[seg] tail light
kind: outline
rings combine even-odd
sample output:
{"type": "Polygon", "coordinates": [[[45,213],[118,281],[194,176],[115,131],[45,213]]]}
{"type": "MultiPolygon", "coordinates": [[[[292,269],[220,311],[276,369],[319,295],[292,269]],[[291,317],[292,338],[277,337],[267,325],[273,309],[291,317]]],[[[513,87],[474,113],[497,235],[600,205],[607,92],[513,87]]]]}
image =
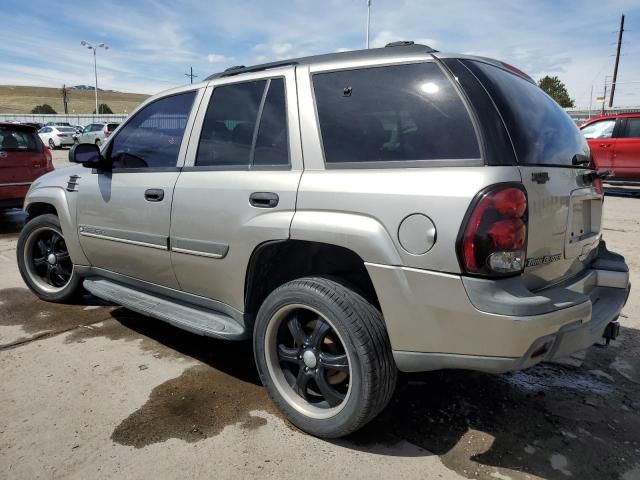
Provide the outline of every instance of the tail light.
{"type": "Polygon", "coordinates": [[[46,161],[45,166],[45,170],[48,172],[54,170],[54,168],[52,160],[52,156],[51,151],[47,148],[45,148],[45,159],[46,161]]]}
{"type": "Polygon", "coordinates": [[[479,193],[468,212],[466,222],[463,226],[458,241],[458,254],[461,265],[466,273],[487,276],[512,275],[523,272],[526,255],[527,231],[527,196],[522,186],[515,184],[501,184],[489,188],[479,193]]]}

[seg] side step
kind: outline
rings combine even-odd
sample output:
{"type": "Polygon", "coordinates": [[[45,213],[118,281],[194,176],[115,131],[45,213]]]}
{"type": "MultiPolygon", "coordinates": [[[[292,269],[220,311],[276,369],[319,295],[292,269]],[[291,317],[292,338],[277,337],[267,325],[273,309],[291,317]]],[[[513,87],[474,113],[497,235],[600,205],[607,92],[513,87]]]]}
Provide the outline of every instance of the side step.
{"type": "Polygon", "coordinates": [[[140,291],[103,278],[88,278],[83,281],[84,288],[97,297],[120,305],[138,313],[156,318],[171,324],[179,328],[201,335],[232,340],[239,340],[247,338],[248,334],[246,328],[233,318],[225,314],[171,300],[149,293],[140,291]]]}

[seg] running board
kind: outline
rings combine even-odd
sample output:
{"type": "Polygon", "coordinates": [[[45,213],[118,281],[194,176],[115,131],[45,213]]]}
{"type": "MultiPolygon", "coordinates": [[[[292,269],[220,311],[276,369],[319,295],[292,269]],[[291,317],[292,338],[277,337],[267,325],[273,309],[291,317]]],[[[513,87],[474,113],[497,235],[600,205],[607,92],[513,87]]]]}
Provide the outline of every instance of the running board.
{"type": "Polygon", "coordinates": [[[97,297],[114,303],[141,314],[156,318],[193,333],[211,337],[233,340],[239,340],[247,338],[247,331],[244,326],[228,315],[198,307],[137,290],[103,278],[88,278],[83,281],[84,288],[97,297]]]}

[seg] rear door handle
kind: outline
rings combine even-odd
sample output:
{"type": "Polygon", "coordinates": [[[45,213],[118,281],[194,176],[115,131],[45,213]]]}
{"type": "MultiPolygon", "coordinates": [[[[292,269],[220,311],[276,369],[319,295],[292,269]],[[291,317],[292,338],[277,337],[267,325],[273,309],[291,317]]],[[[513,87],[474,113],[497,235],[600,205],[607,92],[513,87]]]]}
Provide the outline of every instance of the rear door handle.
{"type": "Polygon", "coordinates": [[[603,148],[608,148],[612,145],[610,144],[600,144],[600,147],[603,148]]]}
{"type": "Polygon", "coordinates": [[[250,204],[255,207],[262,208],[273,208],[277,206],[279,202],[279,197],[276,193],[268,192],[255,192],[250,195],[249,200],[250,204]]]}
{"type": "Polygon", "coordinates": [[[146,200],[152,202],[159,202],[163,200],[164,196],[164,190],[160,189],[149,189],[145,191],[144,195],[146,200]]]}

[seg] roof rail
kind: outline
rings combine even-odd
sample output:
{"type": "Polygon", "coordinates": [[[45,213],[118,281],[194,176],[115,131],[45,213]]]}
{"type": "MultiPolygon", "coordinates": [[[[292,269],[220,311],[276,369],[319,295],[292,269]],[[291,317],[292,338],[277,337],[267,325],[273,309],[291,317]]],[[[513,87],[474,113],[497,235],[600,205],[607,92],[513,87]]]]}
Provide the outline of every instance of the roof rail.
{"type": "Polygon", "coordinates": [[[222,72],[214,74],[206,78],[206,80],[210,80],[218,78],[222,78],[236,75],[244,73],[248,73],[261,71],[280,67],[294,65],[296,65],[300,62],[293,60],[287,60],[285,61],[281,61],[262,64],[248,67],[242,66],[235,66],[228,68],[222,72]]]}
{"type": "Polygon", "coordinates": [[[408,46],[413,45],[416,43],[413,41],[393,41],[395,42],[391,42],[385,45],[385,48],[389,47],[408,46]]]}

